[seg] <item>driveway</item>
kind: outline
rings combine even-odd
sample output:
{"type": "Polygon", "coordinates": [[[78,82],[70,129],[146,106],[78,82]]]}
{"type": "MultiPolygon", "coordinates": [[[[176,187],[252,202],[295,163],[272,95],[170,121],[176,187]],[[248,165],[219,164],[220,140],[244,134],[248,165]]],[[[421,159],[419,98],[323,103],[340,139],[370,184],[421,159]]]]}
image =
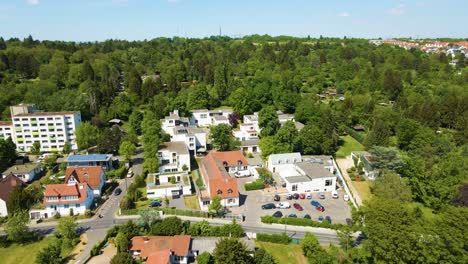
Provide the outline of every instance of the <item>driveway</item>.
{"type": "Polygon", "coordinates": [[[349,157],[336,159],[337,164],[341,170],[343,176],[348,184],[348,186],[358,206],[362,206],[362,200],[359,194],[359,193],[353,184],[353,182],[349,176],[347,172],[348,169],[354,166],[354,163],[350,156],[347,156],[349,157]]]}

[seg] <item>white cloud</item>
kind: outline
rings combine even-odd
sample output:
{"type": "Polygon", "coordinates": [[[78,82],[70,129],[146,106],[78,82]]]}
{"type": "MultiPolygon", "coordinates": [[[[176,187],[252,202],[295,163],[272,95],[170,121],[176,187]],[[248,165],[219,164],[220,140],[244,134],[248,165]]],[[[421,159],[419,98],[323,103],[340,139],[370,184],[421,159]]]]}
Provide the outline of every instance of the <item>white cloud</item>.
{"type": "Polygon", "coordinates": [[[398,6],[391,8],[388,11],[387,9],[387,14],[394,16],[398,16],[403,15],[406,11],[406,5],[404,4],[399,4],[398,6]]]}
{"type": "Polygon", "coordinates": [[[349,17],[350,15],[350,13],[346,12],[342,12],[337,15],[340,17],[349,17]]]}
{"type": "Polygon", "coordinates": [[[39,0],[27,0],[27,2],[26,0],[27,4],[32,5],[38,5],[40,3],[39,0]]]}

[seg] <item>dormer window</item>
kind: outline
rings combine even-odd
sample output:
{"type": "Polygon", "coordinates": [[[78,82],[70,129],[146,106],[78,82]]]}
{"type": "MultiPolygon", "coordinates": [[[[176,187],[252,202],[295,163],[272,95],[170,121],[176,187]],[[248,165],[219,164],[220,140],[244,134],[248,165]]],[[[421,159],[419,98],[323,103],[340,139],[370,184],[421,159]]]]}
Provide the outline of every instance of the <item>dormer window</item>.
{"type": "Polygon", "coordinates": [[[224,167],[228,167],[228,163],[225,161],[223,161],[223,165],[224,167]]]}
{"type": "Polygon", "coordinates": [[[239,166],[242,165],[242,161],[241,160],[237,160],[239,161],[237,162],[239,166]]]}
{"type": "Polygon", "coordinates": [[[222,191],[218,189],[217,192],[218,195],[222,194],[222,191]]]}
{"type": "Polygon", "coordinates": [[[232,189],[228,189],[228,193],[230,194],[234,192],[233,191],[232,189]]]}

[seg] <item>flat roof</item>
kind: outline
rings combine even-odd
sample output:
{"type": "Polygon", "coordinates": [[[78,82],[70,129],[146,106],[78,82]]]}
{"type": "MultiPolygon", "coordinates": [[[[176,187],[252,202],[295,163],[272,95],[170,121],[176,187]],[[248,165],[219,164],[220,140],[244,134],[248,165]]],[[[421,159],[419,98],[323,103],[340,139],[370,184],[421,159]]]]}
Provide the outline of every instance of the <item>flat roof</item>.
{"type": "Polygon", "coordinates": [[[89,154],[87,155],[69,155],[67,159],[66,160],[67,162],[76,161],[108,161],[112,158],[112,154],[89,154]]]}
{"type": "Polygon", "coordinates": [[[250,139],[248,140],[240,141],[240,145],[243,146],[258,146],[259,142],[259,139],[250,139]]]}
{"type": "Polygon", "coordinates": [[[313,180],[305,175],[301,175],[299,176],[295,176],[285,177],[284,180],[290,182],[288,183],[293,183],[308,182],[313,180]]]}
{"type": "Polygon", "coordinates": [[[161,144],[159,151],[163,151],[164,150],[176,152],[179,154],[189,154],[187,147],[184,142],[165,142],[161,144]]]}
{"type": "Polygon", "coordinates": [[[334,177],[334,176],[331,172],[326,169],[325,169],[323,164],[312,163],[308,162],[299,162],[295,164],[298,168],[305,172],[310,178],[319,178],[330,177],[334,177]]]}

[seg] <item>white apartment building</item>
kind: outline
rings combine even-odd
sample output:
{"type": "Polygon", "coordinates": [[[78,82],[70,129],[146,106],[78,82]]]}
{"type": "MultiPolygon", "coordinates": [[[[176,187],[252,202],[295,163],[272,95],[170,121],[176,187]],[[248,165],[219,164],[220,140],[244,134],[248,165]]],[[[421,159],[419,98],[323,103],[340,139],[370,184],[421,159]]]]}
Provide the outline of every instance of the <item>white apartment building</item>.
{"type": "Polygon", "coordinates": [[[0,138],[4,139],[11,138],[13,139],[13,123],[10,121],[0,121],[0,138]]]}
{"type": "Polygon", "coordinates": [[[189,119],[184,117],[180,117],[179,115],[179,111],[177,110],[172,111],[174,112],[170,112],[169,116],[167,116],[163,119],[159,120],[161,121],[161,127],[164,132],[172,136],[174,135],[174,128],[179,127],[187,127],[189,124],[189,119]]]}
{"type": "Polygon", "coordinates": [[[192,110],[192,116],[190,120],[191,125],[200,127],[201,126],[207,126],[218,125],[223,123],[229,125],[229,120],[228,122],[229,115],[233,114],[232,110],[228,109],[211,110],[205,109],[194,109],[196,110],[192,110]]]}
{"type": "MultiPolygon", "coordinates": [[[[243,123],[246,124],[252,124],[257,128],[255,129],[259,132],[262,130],[259,128],[258,121],[258,112],[255,112],[251,115],[244,115],[243,119],[243,123]]],[[[288,121],[296,121],[294,120],[294,116],[293,114],[289,114],[283,113],[284,112],[278,110],[277,112],[278,118],[280,125],[282,125],[288,121]]],[[[299,124],[296,124],[296,128],[298,125],[299,124]]],[[[297,122],[298,123],[300,124],[301,123],[297,122]]]]}
{"type": "Polygon", "coordinates": [[[201,152],[206,152],[207,148],[207,133],[204,128],[178,126],[178,127],[173,128],[173,133],[171,137],[171,142],[184,142],[188,149],[195,155],[201,152]]]}
{"type": "MultiPolygon", "coordinates": [[[[258,145],[259,143],[259,139],[258,135],[259,131],[258,127],[258,123],[243,123],[245,124],[240,124],[239,129],[237,129],[233,130],[233,136],[237,138],[240,142],[240,150],[246,153],[257,153],[261,152],[261,151],[258,145]]],[[[244,119],[245,121],[245,116],[244,119]]]]}
{"type": "Polygon", "coordinates": [[[73,150],[78,148],[76,143],[75,136],[76,127],[81,123],[81,116],[80,112],[42,112],[37,109],[34,104],[20,104],[15,106],[10,107],[12,122],[9,130],[8,122],[2,122],[0,126],[1,129],[0,133],[5,137],[10,136],[17,147],[18,151],[29,151],[35,141],[41,143],[41,151],[61,151],[67,141],[73,150]]]}
{"type": "Polygon", "coordinates": [[[187,147],[184,142],[164,142],[161,146],[158,152],[158,157],[160,165],[159,168],[159,173],[176,172],[184,172],[184,164],[188,169],[185,171],[190,171],[190,154],[187,147]]]}

